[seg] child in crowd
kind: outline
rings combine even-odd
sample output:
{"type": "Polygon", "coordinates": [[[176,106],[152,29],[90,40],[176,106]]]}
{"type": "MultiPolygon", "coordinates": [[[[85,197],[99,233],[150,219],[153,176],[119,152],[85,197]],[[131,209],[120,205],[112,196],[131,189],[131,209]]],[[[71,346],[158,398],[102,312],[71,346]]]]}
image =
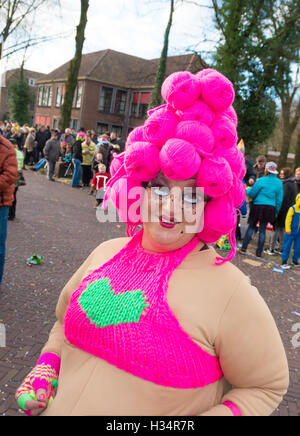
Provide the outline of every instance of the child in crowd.
{"type": "Polygon", "coordinates": [[[104,192],[106,185],[107,182],[110,177],[108,173],[106,171],[106,167],[104,164],[100,163],[98,166],[98,173],[95,174],[92,180],[91,185],[91,193],[96,190],[96,203],[95,208],[102,204],[105,192],[104,192]]]}
{"type": "Polygon", "coordinates": [[[293,242],[294,242],[294,247],[292,261],[292,266],[298,267],[300,262],[298,262],[300,255],[300,193],[296,197],[296,202],[288,211],[285,223],[285,232],[283,249],[282,256],[282,269],[289,269],[290,265],[287,264],[290,254],[293,242]]]}

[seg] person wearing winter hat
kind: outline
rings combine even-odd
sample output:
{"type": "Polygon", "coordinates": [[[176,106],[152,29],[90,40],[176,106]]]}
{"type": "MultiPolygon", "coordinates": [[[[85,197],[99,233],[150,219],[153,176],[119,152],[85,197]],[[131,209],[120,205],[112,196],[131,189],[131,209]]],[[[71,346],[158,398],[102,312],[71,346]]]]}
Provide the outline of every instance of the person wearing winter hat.
{"type": "Polygon", "coordinates": [[[277,164],[273,162],[267,162],[265,169],[265,177],[259,178],[251,188],[247,188],[247,193],[249,197],[254,199],[252,208],[250,209],[249,220],[249,225],[244,238],[240,253],[245,254],[254,232],[259,222],[259,238],[256,253],[256,257],[261,257],[265,241],[266,228],[268,223],[274,224],[281,208],[283,197],[283,182],[277,178],[277,164]]]}
{"type": "Polygon", "coordinates": [[[115,206],[121,220],[127,224],[127,237],[107,241],[96,248],[63,289],[57,307],[57,320],[43,349],[39,361],[17,391],[16,398],[27,414],[48,416],[61,415],[152,416],[156,415],[211,416],[270,415],[279,403],[288,387],[288,371],[285,353],[277,328],[266,304],[244,274],[229,262],[235,256],[235,243],[225,260],[209,245],[228,232],[231,241],[235,241],[236,210],[245,200],[244,186],[241,181],[245,173],[244,156],[237,148],[237,118],[233,108],[234,90],[230,81],[219,72],[208,68],[195,75],[187,71],[174,73],[165,80],[161,91],[166,104],[151,111],[143,126],[132,131],[127,139],[125,151],[115,157],[110,168],[112,177],[107,183],[103,207],[115,206]],[[52,381],[58,386],[55,398],[48,402],[52,381]]]}

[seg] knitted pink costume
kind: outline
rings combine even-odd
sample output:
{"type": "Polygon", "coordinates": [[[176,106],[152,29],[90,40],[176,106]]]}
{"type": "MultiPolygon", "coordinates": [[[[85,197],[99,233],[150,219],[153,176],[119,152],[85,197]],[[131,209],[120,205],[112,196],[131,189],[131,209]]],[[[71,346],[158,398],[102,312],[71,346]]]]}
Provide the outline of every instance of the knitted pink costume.
{"type": "Polygon", "coordinates": [[[163,254],[145,252],[141,246],[142,230],[127,243],[124,248],[105,264],[85,278],[72,296],[65,316],[64,329],[66,337],[71,344],[108,362],[127,372],[160,385],[185,389],[202,387],[215,382],[223,376],[218,359],[204,351],[187,335],[170,309],[167,300],[168,283],[172,273],[189,253],[198,244],[198,237],[194,238],[185,246],[175,251],[163,254]]]}

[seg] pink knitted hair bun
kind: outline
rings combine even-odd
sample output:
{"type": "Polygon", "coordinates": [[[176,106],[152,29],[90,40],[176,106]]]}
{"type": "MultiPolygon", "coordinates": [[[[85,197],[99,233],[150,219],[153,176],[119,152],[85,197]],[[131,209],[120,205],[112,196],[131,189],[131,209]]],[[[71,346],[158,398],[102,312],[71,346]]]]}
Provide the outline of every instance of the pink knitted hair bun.
{"type": "Polygon", "coordinates": [[[221,148],[217,150],[216,151],[214,155],[217,156],[225,158],[229,164],[233,173],[234,173],[239,180],[242,180],[246,172],[245,162],[245,158],[243,153],[236,147],[231,147],[229,148],[221,148]]]}
{"type": "Polygon", "coordinates": [[[233,106],[229,106],[229,108],[222,112],[220,115],[229,118],[234,124],[236,128],[238,124],[238,118],[235,109],[234,110],[233,106]]]}
{"type": "Polygon", "coordinates": [[[164,107],[152,113],[149,118],[145,121],[144,128],[144,132],[145,140],[152,143],[161,148],[166,141],[174,136],[174,134],[178,121],[177,115],[173,111],[169,110],[165,107],[164,107]]]}
{"type": "Polygon", "coordinates": [[[180,139],[185,140],[191,143],[195,146],[198,153],[203,156],[207,155],[212,153],[215,147],[215,140],[211,129],[205,124],[201,122],[195,121],[181,121],[177,126],[175,133],[175,137],[180,139]]]}
{"type": "Polygon", "coordinates": [[[217,148],[228,147],[232,147],[237,145],[238,137],[236,128],[233,122],[229,118],[222,116],[217,118],[213,124],[212,123],[211,129],[215,139],[215,144],[217,148]]]}
{"type": "Polygon", "coordinates": [[[181,121],[188,121],[193,120],[205,123],[209,126],[214,122],[215,118],[215,114],[213,111],[204,101],[200,100],[196,100],[192,105],[183,111],[178,111],[177,113],[181,121]]]}
{"type": "Polygon", "coordinates": [[[201,85],[199,81],[196,76],[191,73],[187,71],[180,71],[172,74],[166,78],[162,86],[161,93],[165,101],[166,101],[177,110],[182,110],[188,107],[196,101],[200,97],[201,89],[201,85]]]}
{"type": "Polygon", "coordinates": [[[200,170],[197,177],[196,183],[198,187],[204,187],[204,193],[212,197],[217,197],[225,195],[233,186],[233,175],[230,167],[227,161],[223,158],[204,158],[202,161],[200,170]]]}
{"type": "Polygon", "coordinates": [[[168,140],[161,150],[159,156],[161,169],[167,177],[173,180],[185,180],[191,178],[197,174],[200,168],[201,163],[201,159],[194,145],[181,139],[173,138],[168,140]]]}
{"type": "Polygon", "coordinates": [[[141,224],[141,207],[143,196],[143,188],[138,182],[127,177],[122,177],[115,181],[115,182],[111,188],[110,193],[110,199],[118,211],[118,215],[123,222],[127,224],[141,224]],[[135,194],[138,198],[132,198],[135,194]]]}
{"type": "Polygon", "coordinates": [[[219,72],[216,70],[211,68],[207,68],[205,69],[204,69],[197,73],[196,74],[197,79],[200,79],[204,77],[209,74],[219,72]]]}
{"type": "Polygon", "coordinates": [[[122,166],[124,163],[125,156],[125,152],[118,154],[117,153],[113,153],[113,159],[110,165],[110,169],[109,167],[111,177],[113,177],[122,166]]]}
{"type": "Polygon", "coordinates": [[[141,142],[145,141],[145,139],[144,126],[139,126],[135,128],[129,133],[129,134],[126,141],[126,145],[125,147],[126,149],[129,148],[132,143],[137,142],[141,142]]]}
{"type": "Polygon", "coordinates": [[[244,203],[246,198],[246,190],[245,186],[243,182],[237,178],[235,174],[233,174],[233,186],[231,190],[231,194],[234,206],[239,209],[244,203]]]}
{"type": "Polygon", "coordinates": [[[156,177],[160,171],[159,158],[159,149],[154,145],[150,143],[146,142],[136,142],[131,144],[129,148],[125,153],[125,166],[126,172],[128,176],[140,181],[149,181],[156,177]]]}
{"type": "Polygon", "coordinates": [[[201,84],[201,97],[214,111],[218,112],[226,110],[233,103],[235,95],[234,89],[232,83],[225,76],[218,72],[214,71],[202,76],[199,80],[201,84]]]}

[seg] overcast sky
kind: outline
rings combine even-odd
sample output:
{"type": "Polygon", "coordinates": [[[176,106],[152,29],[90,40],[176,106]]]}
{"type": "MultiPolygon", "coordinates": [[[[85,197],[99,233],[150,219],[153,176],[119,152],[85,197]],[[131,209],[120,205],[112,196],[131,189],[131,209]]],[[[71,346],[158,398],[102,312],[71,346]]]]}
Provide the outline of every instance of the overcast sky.
{"type": "MultiPolygon", "coordinates": [[[[160,56],[165,28],[168,20],[169,12],[169,0],[90,0],[86,37],[83,53],[88,53],[109,48],[118,51],[148,59],[156,58],[160,56]]],[[[80,15],[80,0],[61,0],[61,8],[47,8],[36,14],[32,34],[42,36],[54,35],[64,33],[64,37],[41,45],[29,48],[26,53],[25,69],[48,73],[73,58],[75,47],[75,34],[80,15]]],[[[201,53],[202,57],[209,63],[209,54],[215,47],[218,36],[214,30],[213,18],[211,9],[190,4],[181,5],[176,9],[169,44],[169,55],[183,54],[194,49],[201,53]]],[[[23,57],[23,52],[2,61],[2,70],[19,67],[23,57]]],[[[207,5],[211,4],[210,0],[202,0],[200,4],[207,5]]]]}

